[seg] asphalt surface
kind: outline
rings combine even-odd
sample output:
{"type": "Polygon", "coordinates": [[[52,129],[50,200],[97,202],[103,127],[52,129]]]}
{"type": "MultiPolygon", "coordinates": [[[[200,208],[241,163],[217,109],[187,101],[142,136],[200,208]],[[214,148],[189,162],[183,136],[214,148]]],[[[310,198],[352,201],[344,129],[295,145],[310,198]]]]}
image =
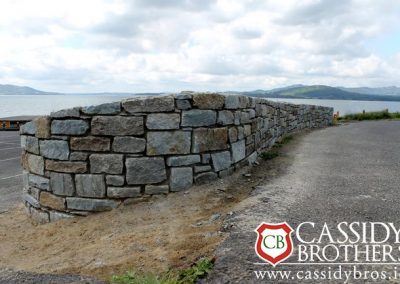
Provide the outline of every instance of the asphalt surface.
{"type": "Polygon", "coordinates": [[[19,132],[17,131],[0,131],[0,204],[0,213],[6,211],[20,201],[20,198],[22,190],[22,169],[20,163],[21,150],[19,132]]]}
{"type": "MultiPolygon", "coordinates": [[[[355,123],[313,131],[289,145],[285,159],[290,161],[286,173],[256,188],[251,197],[244,201],[243,208],[225,223],[233,226],[229,237],[218,250],[215,268],[203,283],[326,283],[326,280],[302,280],[290,278],[285,280],[281,278],[258,280],[254,271],[319,270],[337,269],[338,265],[291,265],[279,264],[274,268],[256,256],[254,247],[257,235],[254,231],[261,222],[281,223],[285,221],[295,229],[301,222],[315,222],[320,229],[325,221],[331,229],[341,221],[378,222],[392,222],[400,226],[400,121],[376,121],[355,123]]],[[[377,270],[393,270],[393,265],[361,265],[356,269],[377,270]]],[[[308,240],[320,235],[310,227],[304,229],[302,235],[308,240]]],[[[285,262],[298,262],[297,241],[293,236],[295,245],[294,254],[285,262]]],[[[376,282],[369,279],[351,280],[347,283],[361,283],[376,282]]],[[[387,278],[376,281],[379,282],[399,283],[399,281],[387,278]]],[[[346,283],[343,279],[329,282],[346,283]]],[[[326,245],[329,241],[324,238],[321,245],[326,245]]],[[[346,264],[342,269],[353,268],[346,264]]],[[[327,255],[331,257],[333,253],[327,250],[327,255]]],[[[355,253],[349,252],[349,260],[355,253]]],[[[338,261],[342,261],[344,257],[342,253],[338,261]]],[[[385,243],[392,244],[392,238],[385,243]]],[[[379,231],[378,236],[384,236],[379,231]]]]}

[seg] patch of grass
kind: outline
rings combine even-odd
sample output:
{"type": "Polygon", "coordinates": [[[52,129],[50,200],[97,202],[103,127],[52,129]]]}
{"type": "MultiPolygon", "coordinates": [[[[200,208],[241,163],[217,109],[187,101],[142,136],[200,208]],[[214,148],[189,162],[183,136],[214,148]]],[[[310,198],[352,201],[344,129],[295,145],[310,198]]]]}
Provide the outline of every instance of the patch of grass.
{"type": "Polygon", "coordinates": [[[279,154],[275,151],[265,151],[267,152],[262,152],[259,156],[264,160],[270,160],[278,156],[279,154]]]}
{"type": "Polygon", "coordinates": [[[194,283],[199,279],[204,277],[212,270],[214,263],[214,259],[202,258],[195,264],[189,268],[181,270],[174,271],[174,270],[169,271],[160,275],[149,274],[141,275],[134,272],[127,272],[121,275],[117,275],[112,277],[110,283],[115,284],[190,284],[194,283]]]}
{"type": "Polygon", "coordinates": [[[392,119],[400,119],[400,112],[395,112],[391,113],[385,110],[384,111],[372,112],[366,112],[350,114],[345,115],[338,118],[338,121],[354,121],[371,120],[392,119]]]}

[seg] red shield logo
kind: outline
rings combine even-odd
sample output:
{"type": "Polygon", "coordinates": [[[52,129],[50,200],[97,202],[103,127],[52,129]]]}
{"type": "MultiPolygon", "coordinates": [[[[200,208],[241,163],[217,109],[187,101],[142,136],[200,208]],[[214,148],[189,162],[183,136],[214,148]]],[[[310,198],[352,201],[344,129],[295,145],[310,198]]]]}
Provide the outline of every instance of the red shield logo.
{"type": "Polygon", "coordinates": [[[282,223],[274,224],[264,223],[264,222],[259,225],[255,231],[258,235],[258,237],[255,245],[255,249],[256,253],[262,260],[266,261],[274,266],[286,259],[292,254],[293,249],[293,245],[291,237],[293,230],[286,222],[282,223]]]}

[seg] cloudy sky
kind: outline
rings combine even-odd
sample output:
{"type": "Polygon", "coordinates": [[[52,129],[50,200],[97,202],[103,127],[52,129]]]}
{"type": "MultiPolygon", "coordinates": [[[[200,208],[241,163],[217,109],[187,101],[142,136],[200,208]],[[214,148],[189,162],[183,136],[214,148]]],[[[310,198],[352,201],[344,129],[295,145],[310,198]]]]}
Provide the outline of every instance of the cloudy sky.
{"type": "Polygon", "coordinates": [[[327,84],[337,86],[376,86],[399,85],[400,71],[400,0],[287,0],[283,1],[269,0],[125,0],[0,0],[0,84],[26,85],[47,91],[76,92],[119,91],[126,92],[197,90],[241,90],[266,89],[293,84],[327,84]]]}

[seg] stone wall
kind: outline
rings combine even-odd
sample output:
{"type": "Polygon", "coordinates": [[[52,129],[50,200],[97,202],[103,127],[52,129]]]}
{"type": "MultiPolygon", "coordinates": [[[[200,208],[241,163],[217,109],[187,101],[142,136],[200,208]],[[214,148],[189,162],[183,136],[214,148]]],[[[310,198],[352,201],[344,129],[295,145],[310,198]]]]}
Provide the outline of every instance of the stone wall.
{"type": "Polygon", "coordinates": [[[265,99],[241,96],[210,93],[197,93],[185,92],[175,95],[148,97],[136,97],[118,102],[86,107],[63,110],[36,119],[21,128],[22,156],[24,188],[24,201],[28,212],[36,222],[42,223],[76,215],[85,215],[91,212],[108,210],[118,207],[121,203],[154,195],[185,190],[196,184],[206,183],[229,175],[236,169],[255,161],[260,151],[269,148],[284,134],[306,128],[324,127],[332,123],[333,108],[272,102],[265,99]]]}

